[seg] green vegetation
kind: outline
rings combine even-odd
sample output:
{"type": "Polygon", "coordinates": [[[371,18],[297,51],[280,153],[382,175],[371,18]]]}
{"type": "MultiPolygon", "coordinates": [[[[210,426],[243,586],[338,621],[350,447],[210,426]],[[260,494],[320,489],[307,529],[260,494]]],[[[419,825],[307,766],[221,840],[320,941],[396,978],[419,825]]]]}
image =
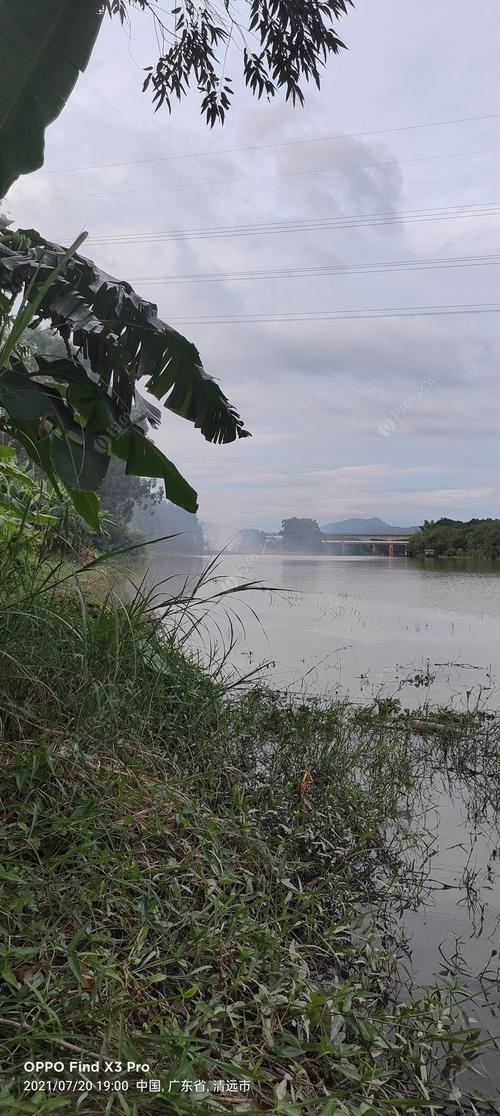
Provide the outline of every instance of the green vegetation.
{"type": "MultiPolygon", "coordinates": [[[[156,306],[138,297],[128,283],[117,282],[76,252],[88,234],[82,233],[67,250],[32,229],[9,231],[9,222],[0,213],[0,430],[21,442],[29,456],[60,495],[67,492],[78,513],[95,532],[99,530],[98,492],[114,457],[124,462],[127,475],[163,480],[167,499],[193,514],[197,509],[197,494],[173,464],[134,421],[132,412],[139,380],[147,379],[147,390],[172,411],[192,422],[210,442],[229,442],[249,435],[215,379],[206,374],[196,347],[158,318],[156,306]],[[48,321],[64,343],[64,351],[52,360],[37,352],[29,361],[21,343],[26,330],[48,321]]],[[[201,97],[201,110],[210,126],[223,121],[234,91],[227,72],[228,54],[234,36],[244,35],[239,15],[228,0],[221,6],[190,3],[167,14],[152,0],[90,0],[75,13],[72,0],[0,0],[0,200],[19,176],[43,166],[45,129],[60,114],[79,76],[87,66],[106,12],[125,23],[133,7],[147,12],[152,18],[160,55],[155,67],[148,67],[142,90],[151,86],[155,108],[184,96],[194,78],[201,97]]],[[[333,26],[352,6],[352,0],[330,0],[325,4],[304,0],[296,12],[286,3],[273,3],[270,8],[251,2],[246,23],[258,52],[237,46],[247,87],[260,99],[264,91],[268,100],[281,90],[292,103],[305,101],[300,82],[312,80],[319,88],[321,67],[344,47],[333,26]]],[[[162,413],[149,406],[148,420],[158,425],[162,413]]]]}
{"type": "Polygon", "coordinates": [[[104,481],[99,490],[99,503],[102,515],[102,533],[93,535],[93,542],[97,549],[104,551],[113,548],[126,545],[134,540],[134,535],[129,528],[135,511],[139,509],[151,511],[162,498],[162,492],[156,488],[154,482],[145,478],[127,476],[124,462],[116,458],[112,458],[104,481]]]}
{"type": "MultiPolygon", "coordinates": [[[[96,495],[106,477],[112,458],[125,462],[126,475],[163,480],[167,499],[194,514],[198,495],[163,452],[147,438],[132,414],[139,380],[147,379],[147,390],[173,412],[192,422],[210,442],[229,442],[248,435],[240,418],[214,379],[205,373],[197,347],[158,318],[156,306],[138,297],[129,285],[113,279],[76,252],[88,235],[84,232],[65,250],[33,229],[9,231],[9,221],[0,214],[0,430],[18,441],[61,498],[67,493],[79,515],[93,531],[99,531],[99,507],[96,495]],[[47,321],[65,346],[53,360],[38,352],[27,356],[22,341],[25,332],[47,321]]],[[[127,21],[130,9],[138,7],[152,17],[160,54],[156,67],[148,67],[142,90],[151,86],[156,109],[185,95],[194,77],[201,97],[201,110],[210,125],[224,120],[234,90],[226,69],[232,37],[244,32],[229,0],[222,6],[189,4],[166,14],[151,0],[88,0],[75,17],[72,0],[0,0],[0,104],[0,199],[20,176],[43,166],[45,129],[61,112],[79,76],[87,66],[106,12],[127,21]]],[[[319,88],[321,67],[344,47],[333,26],[352,6],[352,0],[330,0],[325,4],[304,0],[296,12],[286,3],[273,3],[270,8],[253,2],[249,5],[248,30],[257,44],[257,53],[238,44],[245,82],[255,96],[271,98],[280,90],[294,103],[305,101],[300,82],[312,80],[319,88]]],[[[159,425],[162,413],[150,405],[147,419],[159,425]]]]}
{"type": "MultiPolygon", "coordinates": [[[[425,846],[413,828],[414,801],[430,768],[482,771],[481,795],[498,796],[499,725],[485,716],[442,717],[423,725],[390,701],[359,711],[344,705],[297,705],[259,688],[233,696],[181,652],[181,632],[195,609],[188,597],[172,600],[163,624],[148,599],[139,597],[128,608],[112,594],[100,595],[72,571],[49,564],[49,580],[41,590],[43,562],[34,579],[30,551],[3,551],[0,563],[0,719],[2,734],[0,1029],[8,1071],[0,1085],[1,1113],[189,1113],[198,1109],[177,1083],[167,1097],[137,1092],[135,1078],[207,1082],[199,1110],[269,1112],[318,1116],[396,1116],[400,1113],[457,1113],[462,1068],[479,1053],[483,1038],[468,1017],[467,995],[450,981],[401,1003],[395,982],[398,947],[397,909],[418,901],[425,846]],[[127,1094],[86,1094],[77,1108],[75,1096],[24,1092],[22,1062],[36,1051],[36,1057],[133,1060],[151,1065],[147,1074],[126,1074],[131,1083],[127,1094]],[[250,1080],[249,1095],[224,1095],[208,1090],[218,1080],[250,1080]]],[[[464,1110],[485,1115],[500,1110],[495,1101],[482,1101],[479,1076],[474,1110],[464,1097],[464,1110]]]]}
{"type": "MultiPolygon", "coordinates": [[[[484,801],[498,805],[499,723],[481,715],[418,722],[392,701],[367,709],[296,704],[265,690],[232,691],[185,654],[186,634],[202,624],[190,596],[176,597],[159,616],[157,601],[140,594],[127,606],[107,588],[101,558],[90,558],[78,574],[75,562],[85,548],[82,521],[99,530],[98,491],[112,474],[163,480],[168,498],[193,513],[196,492],[151,440],[133,414],[140,379],[165,407],[191,422],[213,443],[247,436],[243,424],[190,342],[158,319],[155,307],[77,253],[85,233],[67,251],[32,230],[12,232],[0,218],[0,731],[1,735],[0,1028],[6,1068],[0,1079],[1,1113],[180,1114],[199,1111],[247,1111],[320,1116],[388,1116],[466,1112],[487,1116],[500,1108],[479,1076],[474,1094],[462,1096],[460,1074],[488,1041],[470,1017],[467,992],[451,980],[402,1000],[398,993],[398,912],[419,900],[427,842],[414,828],[414,804],[431,769],[473,774],[484,801]],[[52,1093],[26,1089],[26,1058],[147,1062],[151,1070],[127,1075],[129,1092],[52,1093]],[[26,331],[48,322],[60,341],[57,352],[26,347],[26,331]],[[221,1080],[250,1081],[250,1093],[222,1094],[211,1084],[221,1080]],[[138,1091],[136,1077],[162,1081],[164,1095],[138,1091]],[[183,1093],[182,1080],[202,1081],[204,1095],[183,1093]],[[32,465],[16,460],[11,439],[20,441],[32,465]]],[[[67,0],[0,0],[0,195],[22,174],[42,164],[45,127],[58,115],[88,60],[105,11],[126,18],[127,0],[89,0],[78,6],[67,0]]],[[[343,46],[330,23],[347,12],[350,0],[263,5],[251,0],[248,21],[258,52],[242,50],[244,79],[254,94],[303,100],[300,79],[319,81],[320,66],[343,46]]],[[[162,56],[146,78],[157,106],[182,96],[194,74],[207,121],[223,120],[232,95],[229,79],[218,80],[238,21],[230,3],[173,10],[173,42],[149,0],[134,5],[153,13],[162,56]]],[[[319,527],[309,519],[283,522],[285,547],[321,546],[319,527]]],[[[128,507],[131,494],[116,485],[111,501],[128,507]]],[[[66,1072],[91,1083],[110,1075],[66,1072]]],[[[161,412],[146,404],[148,422],[158,424],[161,412]]]]}
{"type": "Polygon", "coordinates": [[[409,557],[422,557],[427,549],[434,550],[437,557],[462,557],[476,559],[498,560],[500,556],[500,519],[475,519],[465,522],[443,518],[435,522],[426,521],[423,526],[411,536],[408,545],[409,557]]]}
{"type": "Polygon", "coordinates": [[[50,552],[71,553],[76,558],[81,557],[90,542],[90,537],[81,519],[76,513],[68,499],[60,498],[56,491],[18,450],[23,447],[15,447],[1,440],[5,435],[0,434],[0,544],[7,544],[11,548],[7,551],[16,565],[21,552],[27,557],[29,562],[42,561],[50,552]]]}
{"type": "MultiPolygon", "coordinates": [[[[94,531],[99,530],[97,491],[104,482],[112,457],[124,462],[127,475],[162,479],[168,499],[193,513],[197,508],[196,493],[165,454],[148,438],[134,416],[138,381],[146,377],[146,388],[171,411],[194,423],[208,441],[222,443],[248,436],[242,422],[214,379],[205,373],[196,347],[158,318],[156,306],[136,296],[129,284],[115,281],[76,251],[86,234],[82,235],[67,251],[47,241],[34,230],[12,232],[7,229],[0,233],[0,429],[22,444],[31,461],[47,476],[57,493],[67,492],[77,511],[94,531]],[[49,359],[38,352],[26,353],[24,340],[32,325],[46,321],[65,343],[65,355],[49,359]]],[[[162,412],[141,399],[147,421],[158,426],[162,412]]]]}

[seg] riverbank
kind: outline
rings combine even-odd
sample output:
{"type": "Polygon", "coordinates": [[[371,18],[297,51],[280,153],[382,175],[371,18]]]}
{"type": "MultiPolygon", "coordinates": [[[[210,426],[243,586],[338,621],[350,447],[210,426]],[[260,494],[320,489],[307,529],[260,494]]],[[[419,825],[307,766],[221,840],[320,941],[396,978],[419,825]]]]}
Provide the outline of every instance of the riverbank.
{"type": "MultiPolygon", "coordinates": [[[[1,1023],[5,1074],[0,1090],[2,1112],[76,1112],[75,1094],[39,1090],[25,1081],[81,1079],[81,1113],[235,1111],[392,1116],[403,1113],[475,1111],[461,1088],[463,1067],[479,1054],[483,1041],[463,993],[449,981],[422,994],[401,995],[397,980],[400,909],[418,903],[426,854],[425,833],[419,839],[413,806],[428,770],[460,770],[497,808],[500,765],[498,722],[485,714],[406,713],[393,701],[358,710],[344,703],[300,704],[258,688],[228,700],[223,687],[186,658],[153,617],[146,600],[127,607],[112,596],[89,604],[85,592],[50,589],[34,595],[1,600],[2,840],[3,929],[1,1023]],[[150,1069],[111,1074],[68,1071],[71,1060],[131,1062],[150,1069]],[[64,1072],[27,1074],[22,1064],[32,1058],[64,1061],[64,1072]],[[98,1091],[97,1081],[107,1081],[110,1091],[98,1091]]],[[[476,1112],[500,1111],[486,1082],[476,1079],[476,1112]]]]}
{"type": "Polygon", "coordinates": [[[500,561],[500,520],[491,518],[485,519],[473,519],[467,522],[446,518],[442,518],[434,522],[425,522],[424,526],[410,536],[408,544],[409,557],[424,557],[429,553],[429,557],[439,557],[462,558],[474,561],[500,561]]]}

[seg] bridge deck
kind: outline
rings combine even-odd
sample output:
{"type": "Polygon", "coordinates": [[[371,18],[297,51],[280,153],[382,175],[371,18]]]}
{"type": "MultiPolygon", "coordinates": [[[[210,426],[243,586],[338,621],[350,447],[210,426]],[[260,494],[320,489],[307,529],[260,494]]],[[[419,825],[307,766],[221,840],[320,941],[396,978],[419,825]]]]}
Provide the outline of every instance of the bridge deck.
{"type": "Polygon", "coordinates": [[[411,535],[353,534],[335,533],[329,534],[323,534],[323,541],[330,542],[346,542],[369,543],[397,543],[408,544],[411,535]]]}

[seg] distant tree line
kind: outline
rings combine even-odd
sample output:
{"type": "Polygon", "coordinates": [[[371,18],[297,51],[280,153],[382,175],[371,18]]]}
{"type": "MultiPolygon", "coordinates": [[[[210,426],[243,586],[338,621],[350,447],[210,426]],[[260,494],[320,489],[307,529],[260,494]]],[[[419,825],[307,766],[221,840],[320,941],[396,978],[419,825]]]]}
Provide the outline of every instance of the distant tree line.
{"type": "Polygon", "coordinates": [[[240,553],[246,553],[253,554],[262,552],[270,549],[268,543],[265,532],[254,528],[244,528],[239,533],[236,542],[236,550],[240,553]]]}
{"type": "MultiPolygon", "coordinates": [[[[445,518],[435,521],[427,521],[409,538],[408,553],[410,557],[424,556],[426,550],[431,550],[439,557],[466,557],[474,559],[500,560],[500,519],[473,519],[467,522],[445,518]]],[[[324,538],[316,519],[292,517],[282,521],[280,534],[269,537],[265,532],[251,528],[244,529],[239,534],[237,548],[243,553],[276,552],[311,554],[325,553],[324,538]]],[[[372,548],[368,543],[362,551],[357,543],[354,553],[372,553],[372,548]]]]}
{"type": "Polygon", "coordinates": [[[130,522],[130,528],[140,531],[146,540],[164,539],[164,541],[156,544],[155,549],[162,551],[201,555],[209,551],[201,525],[196,515],[187,512],[163,498],[160,492],[160,500],[147,499],[136,502],[130,522]]]}
{"type": "Polygon", "coordinates": [[[237,542],[237,548],[240,553],[279,552],[313,554],[321,553],[323,546],[323,541],[320,528],[315,519],[292,517],[282,521],[280,534],[269,538],[264,531],[251,528],[246,528],[240,531],[237,542]]]}
{"type": "Polygon", "coordinates": [[[290,553],[321,553],[323,546],[323,541],[321,531],[317,522],[313,519],[293,517],[282,521],[282,549],[290,553]]]}
{"type": "Polygon", "coordinates": [[[421,528],[411,536],[408,545],[408,553],[410,557],[423,556],[426,550],[432,549],[438,557],[463,557],[494,560],[500,559],[500,519],[472,519],[467,522],[442,518],[435,522],[426,520],[421,528]]]}

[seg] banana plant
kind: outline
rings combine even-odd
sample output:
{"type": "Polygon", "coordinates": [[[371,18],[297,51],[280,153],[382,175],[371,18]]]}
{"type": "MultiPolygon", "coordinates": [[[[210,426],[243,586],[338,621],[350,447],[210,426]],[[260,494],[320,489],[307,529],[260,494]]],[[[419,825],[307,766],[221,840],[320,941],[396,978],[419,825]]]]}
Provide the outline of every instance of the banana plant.
{"type": "Polygon", "coordinates": [[[102,0],[42,0],[0,0],[0,199],[20,175],[36,170],[43,165],[45,129],[61,112],[80,74],[86,68],[104,16],[105,6],[102,0]]]}
{"type": "MultiPolygon", "coordinates": [[[[215,380],[206,373],[195,345],[158,318],[157,307],[139,297],[128,283],[117,280],[98,269],[93,262],[77,253],[85,233],[67,250],[45,239],[36,230],[0,231],[0,390],[1,426],[23,444],[29,456],[51,482],[56,491],[66,489],[77,511],[95,531],[100,530],[97,494],[113,455],[124,460],[129,475],[163,479],[167,498],[190,512],[197,511],[197,494],[172,463],[131,418],[139,381],[145,380],[146,389],[169,410],[193,423],[209,442],[226,443],[248,435],[239,416],[215,380]],[[28,362],[20,348],[25,329],[45,323],[64,341],[66,356],[50,359],[37,354],[28,362]]],[[[162,411],[148,403],[146,410],[150,425],[159,425],[162,411]]]]}

